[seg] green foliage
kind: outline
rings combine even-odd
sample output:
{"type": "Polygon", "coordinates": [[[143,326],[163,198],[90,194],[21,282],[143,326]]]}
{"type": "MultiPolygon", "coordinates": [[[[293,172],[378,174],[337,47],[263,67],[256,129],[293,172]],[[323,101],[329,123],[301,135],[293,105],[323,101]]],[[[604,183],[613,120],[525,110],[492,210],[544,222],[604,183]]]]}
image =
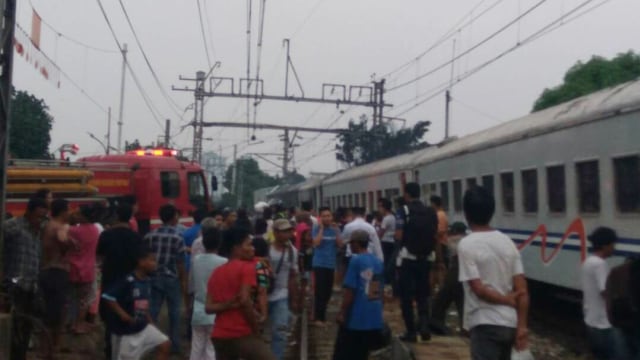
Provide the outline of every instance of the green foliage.
{"type": "Polygon", "coordinates": [[[550,89],[545,89],[541,95],[536,101],[533,108],[533,112],[545,109],[603,89],[637,79],[640,75],[640,55],[630,51],[621,54],[610,60],[597,56],[593,56],[588,62],[584,63],[580,61],[570,68],[565,75],[563,84],[550,89]]]}
{"type": "MultiPolygon", "coordinates": [[[[279,184],[279,180],[267,174],[260,169],[257,161],[251,158],[241,158],[227,168],[223,185],[232,192],[233,172],[236,165],[238,166],[236,185],[236,191],[240,197],[240,204],[244,207],[248,207],[252,205],[253,201],[253,192],[258,189],[271,186],[275,186],[279,184]]],[[[237,199],[235,194],[230,194],[225,197],[223,195],[223,200],[231,201],[237,199]]],[[[237,204],[237,200],[231,206],[235,208],[237,204]]]]}
{"type": "Polygon", "coordinates": [[[423,121],[416,123],[414,127],[395,131],[387,124],[379,124],[369,129],[367,117],[363,114],[357,123],[352,119],[349,123],[348,131],[338,135],[338,141],[336,157],[338,160],[344,162],[350,166],[356,166],[406,153],[429,146],[427,142],[421,141],[428,130],[429,121],[423,121]]]}
{"type": "Polygon", "coordinates": [[[10,125],[9,142],[9,152],[13,158],[28,159],[49,159],[49,147],[51,140],[50,133],[54,119],[48,112],[49,109],[44,100],[39,99],[25,91],[21,91],[13,89],[12,96],[10,125]]]}

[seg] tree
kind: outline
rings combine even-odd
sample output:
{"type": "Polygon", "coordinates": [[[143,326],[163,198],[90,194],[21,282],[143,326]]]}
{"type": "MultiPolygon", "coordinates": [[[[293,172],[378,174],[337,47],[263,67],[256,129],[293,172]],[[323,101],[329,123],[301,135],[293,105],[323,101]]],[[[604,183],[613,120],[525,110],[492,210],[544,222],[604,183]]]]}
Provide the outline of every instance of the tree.
{"type": "Polygon", "coordinates": [[[227,168],[223,185],[228,189],[233,190],[233,178],[234,166],[238,167],[236,183],[236,194],[229,194],[226,200],[238,199],[234,196],[239,196],[241,206],[245,207],[253,204],[253,192],[258,189],[266,187],[279,185],[279,180],[267,174],[260,169],[257,161],[251,158],[240,158],[227,168]]]}
{"type": "Polygon", "coordinates": [[[9,151],[12,157],[24,159],[49,159],[49,147],[51,140],[50,133],[54,119],[48,112],[49,109],[43,99],[39,99],[27,92],[13,89],[12,96],[9,141],[9,151]]]}
{"type": "Polygon", "coordinates": [[[594,56],[586,63],[579,61],[566,72],[563,84],[555,87],[545,89],[541,95],[536,101],[533,108],[533,112],[545,109],[603,89],[624,83],[636,79],[640,76],[640,55],[630,51],[629,52],[620,54],[610,60],[598,56],[594,56]]]}
{"type": "Polygon", "coordinates": [[[347,132],[342,133],[338,135],[338,141],[336,157],[338,160],[344,162],[350,166],[357,166],[424,148],[430,145],[422,140],[428,129],[430,121],[423,121],[416,123],[414,127],[396,131],[388,124],[379,124],[369,129],[367,116],[362,115],[358,122],[350,120],[347,132]]]}

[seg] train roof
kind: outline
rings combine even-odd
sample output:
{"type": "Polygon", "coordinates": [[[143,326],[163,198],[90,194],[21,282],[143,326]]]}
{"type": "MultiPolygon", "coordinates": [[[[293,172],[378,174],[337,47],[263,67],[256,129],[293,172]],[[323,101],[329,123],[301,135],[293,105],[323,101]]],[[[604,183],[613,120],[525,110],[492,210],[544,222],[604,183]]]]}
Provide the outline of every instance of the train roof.
{"type": "Polygon", "coordinates": [[[640,79],[614,87],[605,89],[600,91],[544,110],[529,114],[523,117],[456,139],[447,142],[442,145],[434,146],[411,153],[397,156],[339,172],[325,179],[324,184],[335,184],[363,177],[374,176],[403,169],[409,169],[445,158],[496,146],[576,126],[593,121],[601,120],[614,115],[632,112],[640,110],[640,79]]]}

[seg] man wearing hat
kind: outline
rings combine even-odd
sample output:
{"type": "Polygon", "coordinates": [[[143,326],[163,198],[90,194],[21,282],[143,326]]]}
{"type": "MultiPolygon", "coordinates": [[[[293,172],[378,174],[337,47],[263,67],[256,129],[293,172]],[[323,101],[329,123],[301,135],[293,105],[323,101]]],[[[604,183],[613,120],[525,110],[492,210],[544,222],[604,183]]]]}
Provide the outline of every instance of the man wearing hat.
{"type": "Polygon", "coordinates": [[[286,349],[289,323],[289,307],[290,299],[292,304],[297,308],[298,300],[297,288],[298,264],[298,255],[296,250],[291,244],[291,239],[293,235],[293,227],[289,220],[285,219],[279,219],[274,222],[273,227],[274,240],[270,247],[269,254],[269,259],[274,275],[274,279],[268,299],[269,318],[271,323],[271,346],[273,354],[280,360],[284,358],[284,354],[286,349]]]}

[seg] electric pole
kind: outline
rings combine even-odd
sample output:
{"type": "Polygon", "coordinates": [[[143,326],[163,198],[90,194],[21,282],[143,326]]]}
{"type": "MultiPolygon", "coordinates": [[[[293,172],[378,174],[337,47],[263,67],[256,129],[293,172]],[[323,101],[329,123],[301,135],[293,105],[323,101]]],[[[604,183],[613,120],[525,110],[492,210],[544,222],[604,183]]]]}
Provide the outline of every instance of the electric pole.
{"type": "Polygon", "coordinates": [[[204,71],[198,71],[196,74],[196,88],[194,92],[195,97],[194,110],[194,131],[193,148],[192,161],[200,164],[202,160],[203,142],[203,125],[202,127],[204,112],[204,92],[206,75],[204,71]]]}
{"type": "MultiPolygon", "coordinates": [[[[5,207],[8,159],[9,157],[8,150],[10,122],[10,107],[12,88],[13,56],[16,4],[16,0],[0,0],[0,7],[2,20],[0,26],[1,39],[4,41],[0,46],[0,119],[0,221],[4,222],[5,216],[5,207]]],[[[0,314],[0,338],[4,346],[0,347],[0,358],[9,358],[12,344],[10,340],[12,315],[4,314],[0,314]]],[[[3,231],[0,231],[0,269],[4,268],[3,259],[3,255],[4,244],[3,231]]]]}
{"type": "Polygon", "coordinates": [[[124,42],[122,52],[122,63],[121,84],[120,103],[118,123],[118,131],[117,148],[119,153],[122,153],[122,141],[123,119],[124,102],[125,82],[126,75],[127,53],[127,44],[124,42]]]}
{"type": "Polygon", "coordinates": [[[165,126],[164,146],[166,148],[170,148],[170,129],[171,121],[170,119],[166,119],[165,126]]]}
{"type": "Polygon", "coordinates": [[[238,172],[237,153],[237,144],[236,144],[232,147],[234,148],[233,153],[233,169],[232,176],[231,193],[237,196],[238,198],[238,194],[236,193],[237,187],[237,176],[238,172]]]}
{"type": "Polygon", "coordinates": [[[106,139],[107,141],[106,151],[106,155],[108,155],[110,154],[111,142],[111,107],[109,107],[108,110],[108,126],[106,139]]]}
{"type": "Polygon", "coordinates": [[[290,139],[289,138],[289,129],[285,129],[284,131],[283,142],[284,146],[283,147],[283,155],[282,174],[283,178],[286,178],[288,174],[289,160],[290,139]]]}

